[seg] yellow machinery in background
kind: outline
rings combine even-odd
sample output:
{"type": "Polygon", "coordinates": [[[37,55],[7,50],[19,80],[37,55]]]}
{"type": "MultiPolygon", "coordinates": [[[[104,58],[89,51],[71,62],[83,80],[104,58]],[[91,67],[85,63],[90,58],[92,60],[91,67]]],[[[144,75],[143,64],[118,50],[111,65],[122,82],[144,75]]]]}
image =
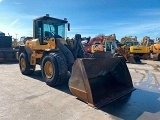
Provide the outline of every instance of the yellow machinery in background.
{"type": "Polygon", "coordinates": [[[24,45],[26,41],[33,38],[34,37],[30,37],[22,36],[22,38],[21,36],[19,40],[16,38],[12,38],[12,47],[15,49],[19,49],[20,45],[24,45]]]}
{"type": "Polygon", "coordinates": [[[70,30],[70,25],[66,19],[63,20],[51,17],[47,14],[48,15],[34,19],[33,24],[33,39],[25,41],[25,45],[21,45],[18,53],[17,54],[19,61],[19,65],[21,73],[25,75],[29,75],[34,73],[36,65],[39,64],[40,66],[43,79],[49,86],[56,86],[68,81],[67,80],[67,76],[71,73],[69,80],[69,88],[73,95],[84,101],[93,107],[100,107],[113,101],[133,91],[134,90],[131,77],[127,65],[122,57],[117,57],[113,58],[108,56],[106,58],[105,53],[100,55],[94,56],[88,58],[83,48],[81,41],[81,35],[77,33],[73,39],[69,39],[65,40],[66,36],[66,26],[68,26],[68,30],[70,30]]]}
{"type": "Polygon", "coordinates": [[[150,57],[153,59],[151,60],[160,61],[160,37],[157,37],[155,43],[150,46],[150,57]]]}
{"type": "Polygon", "coordinates": [[[135,46],[131,46],[130,48],[130,52],[133,54],[138,55],[140,58],[145,59],[149,59],[150,57],[150,48],[149,48],[153,43],[154,45],[154,40],[150,39],[150,37],[146,36],[144,37],[143,38],[143,39],[140,44],[140,45],[135,46]]]}
{"type": "Polygon", "coordinates": [[[140,45],[139,44],[139,42],[137,40],[137,36],[132,37],[134,36],[126,36],[122,38],[121,39],[120,44],[121,42],[121,48],[127,51],[129,51],[130,55],[132,52],[130,51],[130,47],[134,48],[132,47],[140,45]]]}
{"type": "Polygon", "coordinates": [[[122,46],[127,48],[128,50],[130,47],[131,46],[136,46],[140,43],[137,41],[137,36],[132,37],[134,36],[126,36],[120,39],[122,40],[120,42],[122,46]]]}
{"type": "Polygon", "coordinates": [[[121,42],[121,47],[117,49],[120,49],[123,53],[127,53],[125,54],[128,59],[129,62],[132,63],[141,63],[140,58],[139,56],[133,53],[132,48],[134,48],[138,46],[139,44],[138,39],[137,41],[137,36],[126,36],[122,38],[121,39],[120,44],[121,42]]]}
{"type": "Polygon", "coordinates": [[[19,45],[18,40],[17,38],[12,38],[12,47],[15,49],[19,49],[19,45]]]}
{"type": "MultiPolygon", "coordinates": [[[[102,43],[98,44],[92,45],[92,53],[99,52],[105,52],[112,55],[114,57],[123,56],[123,57],[125,60],[126,61],[133,64],[141,63],[141,62],[138,56],[132,55],[130,54],[129,45],[131,45],[132,41],[133,38],[130,39],[130,38],[129,36],[130,41],[127,38],[129,37],[126,37],[122,39],[121,38],[121,42],[120,44],[118,40],[116,40],[116,35],[114,34],[112,34],[108,36],[104,36],[103,39],[102,43]]],[[[135,42],[137,42],[138,41],[133,41],[135,42]]],[[[133,43],[135,44],[137,43],[133,43]]]]}
{"type": "Polygon", "coordinates": [[[119,44],[116,40],[116,46],[117,44],[114,56],[123,56],[127,62],[134,64],[138,64],[141,63],[139,56],[137,56],[133,54],[130,53],[130,46],[135,46],[139,44],[137,40],[137,39],[136,35],[135,37],[131,36],[126,36],[122,38],[121,39],[120,43],[119,44]]]}

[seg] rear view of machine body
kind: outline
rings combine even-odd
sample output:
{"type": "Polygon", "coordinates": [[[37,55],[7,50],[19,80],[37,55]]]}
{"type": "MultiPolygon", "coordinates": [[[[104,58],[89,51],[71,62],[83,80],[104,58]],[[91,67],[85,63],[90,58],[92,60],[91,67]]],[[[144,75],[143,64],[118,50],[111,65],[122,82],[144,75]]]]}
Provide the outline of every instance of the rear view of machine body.
{"type": "Polygon", "coordinates": [[[3,35],[1,32],[0,37],[0,62],[14,61],[18,60],[16,58],[16,53],[18,50],[12,48],[12,36],[5,36],[4,32],[3,35]]]}

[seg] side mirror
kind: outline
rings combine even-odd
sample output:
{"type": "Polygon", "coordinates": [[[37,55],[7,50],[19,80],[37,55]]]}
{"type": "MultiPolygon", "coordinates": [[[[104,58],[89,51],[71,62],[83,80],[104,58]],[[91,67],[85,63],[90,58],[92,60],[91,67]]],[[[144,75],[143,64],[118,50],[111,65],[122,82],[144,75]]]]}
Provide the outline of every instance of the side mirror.
{"type": "Polygon", "coordinates": [[[70,31],[70,23],[68,23],[68,31],[70,31]]]}

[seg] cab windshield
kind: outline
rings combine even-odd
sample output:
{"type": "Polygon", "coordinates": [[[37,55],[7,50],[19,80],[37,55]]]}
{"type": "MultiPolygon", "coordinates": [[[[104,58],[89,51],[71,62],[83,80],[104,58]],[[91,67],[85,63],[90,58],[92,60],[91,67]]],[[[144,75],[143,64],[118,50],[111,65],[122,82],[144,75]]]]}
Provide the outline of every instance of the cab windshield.
{"type": "Polygon", "coordinates": [[[126,42],[126,44],[125,42],[126,46],[131,46],[133,44],[130,42],[126,42]]]}
{"type": "Polygon", "coordinates": [[[43,25],[44,31],[43,29],[44,33],[45,38],[46,37],[50,37],[57,36],[63,38],[67,37],[65,35],[65,23],[58,24],[46,23],[44,24],[43,25]]]}
{"type": "Polygon", "coordinates": [[[126,46],[136,46],[140,43],[137,42],[130,41],[126,42],[126,46]]]}
{"type": "Polygon", "coordinates": [[[133,42],[133,46],[136,46],[140,44],[137,42],[133,42]]]}
{"type": "Polygon", "coordinates": [[[153,40],[149,40],[148,42],[148,46],[150,46],[154,44],[154,41],[153,40]]]}

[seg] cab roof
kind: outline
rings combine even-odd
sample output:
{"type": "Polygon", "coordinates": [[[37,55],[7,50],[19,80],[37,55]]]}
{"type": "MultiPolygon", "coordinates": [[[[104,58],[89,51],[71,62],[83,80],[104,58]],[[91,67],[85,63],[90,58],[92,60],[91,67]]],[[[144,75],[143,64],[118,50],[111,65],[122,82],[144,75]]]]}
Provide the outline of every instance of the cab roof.
{"type": "Polygon", "coordinates": [[[47,20],[60,21],[64,23],[68,23],[67,19],[65,17],[64,20],[56,18],[51,17],[47,14],[44,16],[39,17],[35,19],[34,20],[34,21],[41,20],[47,20]]]}

